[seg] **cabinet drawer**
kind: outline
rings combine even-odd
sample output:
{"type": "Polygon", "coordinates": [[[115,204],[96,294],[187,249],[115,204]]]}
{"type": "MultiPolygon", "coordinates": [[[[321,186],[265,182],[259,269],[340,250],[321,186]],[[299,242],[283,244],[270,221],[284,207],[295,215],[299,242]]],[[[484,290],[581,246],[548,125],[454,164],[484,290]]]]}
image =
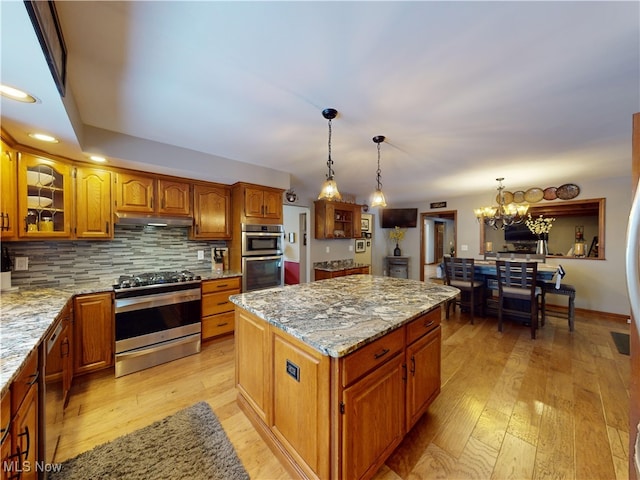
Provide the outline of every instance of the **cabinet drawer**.
{"type": "Polygon", "coordinates": [[[220,313],[230,312],[234,312],[234,304],[228,300],[229,296],[239,292],[228,291],[224,292],[206,294],[202,296],[202,316],[204,317],[220,313]]]}
{"type": "Polygon", "coordinates": [[[423,315],[407,324],[407,345],[412,343],[439,325],[441,320],[441,308],[439,307],[423,315]]]}
{"type": "Polygon", "coordinates": [[[364,374],[384,363],[393,357],[404,348],[404,342],[405,330],[403,327],[395,330],[367,345],[348,355],[342,359],[342,385],[347,386],[364,374]]]}
{"type": "Polygon", "coordinates": [[[235,312],[230,312],[217,315],[206,317],[202,319],[202,338],[205,339],[228,333],[234,331],[235,321],[235,312]]]}
{"type": "Polygon", "coordinates": [[[37,383],[39,374],[38,367],[38,351],[36,350],[32,351],[18,375],[11,385],[11,398],[12,410],[17,411],[29,390],[31,386],[37,383]]]}
{"type": "MultiPolygon", "coordinates": [[[[202,292],[203,294],[221,291],[234,290],[240,290],[240,283],[241,277],[232,277],[219,280],[202,281],[202,292]]],[[[240,293],[239,291],[233,293],[240,293]]]]}

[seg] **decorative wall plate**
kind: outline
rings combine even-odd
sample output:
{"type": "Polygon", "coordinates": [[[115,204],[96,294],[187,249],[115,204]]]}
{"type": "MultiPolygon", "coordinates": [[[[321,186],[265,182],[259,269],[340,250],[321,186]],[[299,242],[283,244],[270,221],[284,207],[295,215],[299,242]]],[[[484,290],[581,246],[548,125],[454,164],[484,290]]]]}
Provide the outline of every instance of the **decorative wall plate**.
{"type": "Polygon", "coordinates": [[[554,200],[558,197],[556,193],[557,189],[556,187],[547,187],[544,191],[544,199],[547,200],[554,200]]]}
{"type": "MultiPolygon", "coordinates": [[[[507,205],[513,202],[513,193],[512,193],[508,191],[504,191],[503,194],[504,200],[504,204],[507,205]]],[[[496,201],[499,205],[500,204],[500,200],[499,195],[496,195],[496,201]]]]}
{"type": "Polygon", "coordinates": [[[565,200],[569,200],[574,198],[578,196],[580,192],[580,188],[574,184],[565,184],[557,188],[556,194],[559,199],[565,200]]]}
{"type": "Polygon", "coordinates": [[[516,203],[521,203],[524,201],[525,197],[524,191],[517,191],[513,193],[513,201],[516,203]]]}
{"type": "Polygon", "coordinates": [[[525,192],[524,197],[525,201],[531,203],[536,203],[540,201],[544,198],[544,193],[542,189],[540,188],[535,187],[529,189],[525,192]]]}

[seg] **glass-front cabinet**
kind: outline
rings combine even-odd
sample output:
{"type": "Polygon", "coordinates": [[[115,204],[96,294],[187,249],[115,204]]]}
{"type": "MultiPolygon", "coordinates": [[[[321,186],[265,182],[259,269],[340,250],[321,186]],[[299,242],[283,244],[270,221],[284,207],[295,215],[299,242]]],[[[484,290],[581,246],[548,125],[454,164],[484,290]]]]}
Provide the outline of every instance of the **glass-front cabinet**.
{"type": "Polygon", "coordinates": [[[19,153],[18,184],[19,236],[36,238],[45,237],[67,237],[71,236],[72,176],[72,169],[70,165],[60,162],[26,153],[19,153]]]}

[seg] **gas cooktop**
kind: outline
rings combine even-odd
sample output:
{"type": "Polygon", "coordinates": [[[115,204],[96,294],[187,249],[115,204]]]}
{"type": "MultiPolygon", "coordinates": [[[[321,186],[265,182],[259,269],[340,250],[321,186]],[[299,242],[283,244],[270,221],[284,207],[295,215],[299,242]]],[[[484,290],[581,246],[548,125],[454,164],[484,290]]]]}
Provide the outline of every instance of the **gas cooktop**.
{"type": "Polygon", "coordinates": [[[195,282],[200,281],[201,277],[186,270],[178,271],[151,272],[129,275],[121,275],[113,286],[116,289],[124,289],[149,286],[170,284],[174,283],[195,282]]]}

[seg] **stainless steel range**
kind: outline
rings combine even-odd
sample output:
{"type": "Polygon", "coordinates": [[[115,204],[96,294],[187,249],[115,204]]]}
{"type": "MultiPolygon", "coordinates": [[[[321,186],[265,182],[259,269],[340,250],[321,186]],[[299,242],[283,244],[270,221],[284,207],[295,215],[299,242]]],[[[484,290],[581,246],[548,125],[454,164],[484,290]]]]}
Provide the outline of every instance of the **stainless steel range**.
{"type": "Polygon", "coordinates": [[[188,271],[175,272],[158,272],[121,276],[114,286],[115,300],[115,372],[118,377],[199,352],[201,347],[201,278],[188,271]]]}

